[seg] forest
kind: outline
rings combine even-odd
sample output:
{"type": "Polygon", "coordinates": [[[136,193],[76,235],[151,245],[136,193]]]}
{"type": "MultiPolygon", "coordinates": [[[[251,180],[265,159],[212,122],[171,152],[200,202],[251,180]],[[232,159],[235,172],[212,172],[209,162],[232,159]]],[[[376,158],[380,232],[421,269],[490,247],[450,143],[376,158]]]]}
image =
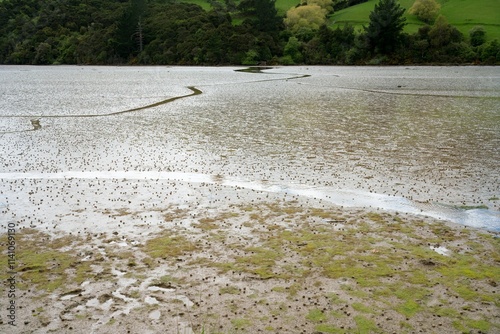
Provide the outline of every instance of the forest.
{"type": "Polygon", "coordinates": [[[329,19],[334,12],[367,1],[359,0],[307,0],[292,7],[285,12],[277,11],[275,0],[209,0],[210,6],[204,8],[194,1],[186,2],[171,0],[0,0],[0,63],[43,65],[55,64],[128,65],[290,65],[299,64],[322,65],[483,64],[500,64],[500,44],[497,39],[488,39],[486,30],[480,24],[465,34],[449,23],[446,17],[439,14],[439,4],[434,0],[416,0],[411,8],[403,8],[397,0],[379,0],[371,11],[368,24],[359,29],[348,23],[333,28],[329,19]],[[405,32],[406,19],[403,15],[407,10],[422,22],[422,26],[414,33],[405,32]]]}

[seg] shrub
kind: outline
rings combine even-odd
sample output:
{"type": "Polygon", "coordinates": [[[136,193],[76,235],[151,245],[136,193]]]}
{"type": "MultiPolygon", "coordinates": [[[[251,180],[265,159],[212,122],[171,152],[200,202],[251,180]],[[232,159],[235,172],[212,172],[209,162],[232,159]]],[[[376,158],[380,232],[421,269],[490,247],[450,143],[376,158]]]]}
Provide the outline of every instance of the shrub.
{"type": "Polygon", "coordinates": [[[476,26],[469,31],[470,40],[470,44],[474,47],[480,46],[480,45],[484,44],[484,43],[486,39],[486,32],[482,26],[476,26]]]}
{"type": "Polygon", "coordinates": [[[409,13],[417,16],[421,20],[427,23],[432,23],[438,14],[441,7],[435,0],[416,0],[412,7],[409,9],[409,13]]]}

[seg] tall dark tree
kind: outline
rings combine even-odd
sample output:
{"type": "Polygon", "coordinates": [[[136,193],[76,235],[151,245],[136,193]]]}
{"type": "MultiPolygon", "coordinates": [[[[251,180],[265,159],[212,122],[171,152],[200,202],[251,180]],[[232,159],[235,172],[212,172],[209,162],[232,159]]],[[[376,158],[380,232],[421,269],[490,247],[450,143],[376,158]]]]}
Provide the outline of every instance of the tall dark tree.
{"type": "Polygon", "coordinates": [[[116,48],[119,55],[125,59],[132,54],[136,54],[141,51],[142,45],[142,17],[146,9],[146,0],[130,0],[128,6],[125,10],[118,24],[117,41],[118,42],[116,48]]]}
{"type": "Polygon", "coordinates": [[[279,16],[275,6],[275,0],[242,0],[238,7],[240,11],[246,18],[242,25],[247,34],[253,36],[247,46],[248,49],[240,50],[245,53],[245,60],[241,60],[245,64],[254,64],[269,61],[275,55],[282,52],[279,39],[279,33],[283,28],[283,18],[279,16]]]}
{"type": "Polygon", "coordinates": [[[370,21],[368,27],[365,27],[365,33],[367,44],[367,48],[372,52],[383,54],[388,54],[394,51],[401,41],[402,32],[405,25],[406,18],[403,17],[405,9],[401,7],[399,3],[395,0],[380,0],[375,6],[374,10],[369,14],[370,21]]]}
{"type": "Polygon", "coordinates": [[[238,7],[243,14],[248,16],[251,18],[249,20],[252,24],[258,31],[265,32],[274,32],[279,31],[282,24],[282,18],[278,14],[275,5],[275,0],[243,0],[238,7]]]}

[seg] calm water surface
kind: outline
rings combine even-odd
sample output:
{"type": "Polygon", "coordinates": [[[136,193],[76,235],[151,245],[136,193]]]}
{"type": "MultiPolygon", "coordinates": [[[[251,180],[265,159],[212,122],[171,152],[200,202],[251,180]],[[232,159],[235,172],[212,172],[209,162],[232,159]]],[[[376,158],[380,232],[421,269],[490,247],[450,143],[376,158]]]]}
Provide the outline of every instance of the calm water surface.
{"type": "MultiPolygon", "coordinates": [[[[468,225],[500,230],[500,67],[283,67],[264,70],[260,73],[237,72],[236,68],[150,67],[85,67],[69,66],[47,67],[0,66],[0,149],[3,161],[0,175],[2,179],[84,178],[169,179],[190,182],[217,182],[228,187],[240,187],[271,192],[280,192],[324,199],[336,204],[424,214],[468,225]],[[191,85],[203,92],[147,109],[117,115],[104,115],[148,105],[174,97],[192,94],[191,85]]],[[[0,199],[4,205],[15,192],[6,190],[0,199]]]]}

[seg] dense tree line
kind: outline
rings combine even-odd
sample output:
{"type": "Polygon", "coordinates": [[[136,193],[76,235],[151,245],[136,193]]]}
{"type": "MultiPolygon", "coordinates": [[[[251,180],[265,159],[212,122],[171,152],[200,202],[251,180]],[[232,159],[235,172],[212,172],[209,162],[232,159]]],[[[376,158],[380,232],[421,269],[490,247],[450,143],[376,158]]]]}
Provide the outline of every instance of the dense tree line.
{"type": "Polygon", "coordinates": [[[430,6],[415,5],[415,11],[425,16],[427,24],[415,34],[404,34],[403,10],[395,0],[380,0],[370,15],[370,24],[361,32],[348,25],[332,29],[327,26],[327,18],[335,9],[363,2],[362,0],[309,0],[290,10],[287,17],[280,17],[272,0],[212,1],[212,10],[206,11],[197,5],[168,0],[1,0],[0,4],[0,64],[168,64],[199,65],[256,64],[264,62],[271,64],[382,64],[473,63],[491,64],[500,63],[500,46],[497,40],[485,43],[485,32],[480,26],[472,30],[469,36],[464,36],[434,10],[431,14],[421,9],[430,6]]]}

